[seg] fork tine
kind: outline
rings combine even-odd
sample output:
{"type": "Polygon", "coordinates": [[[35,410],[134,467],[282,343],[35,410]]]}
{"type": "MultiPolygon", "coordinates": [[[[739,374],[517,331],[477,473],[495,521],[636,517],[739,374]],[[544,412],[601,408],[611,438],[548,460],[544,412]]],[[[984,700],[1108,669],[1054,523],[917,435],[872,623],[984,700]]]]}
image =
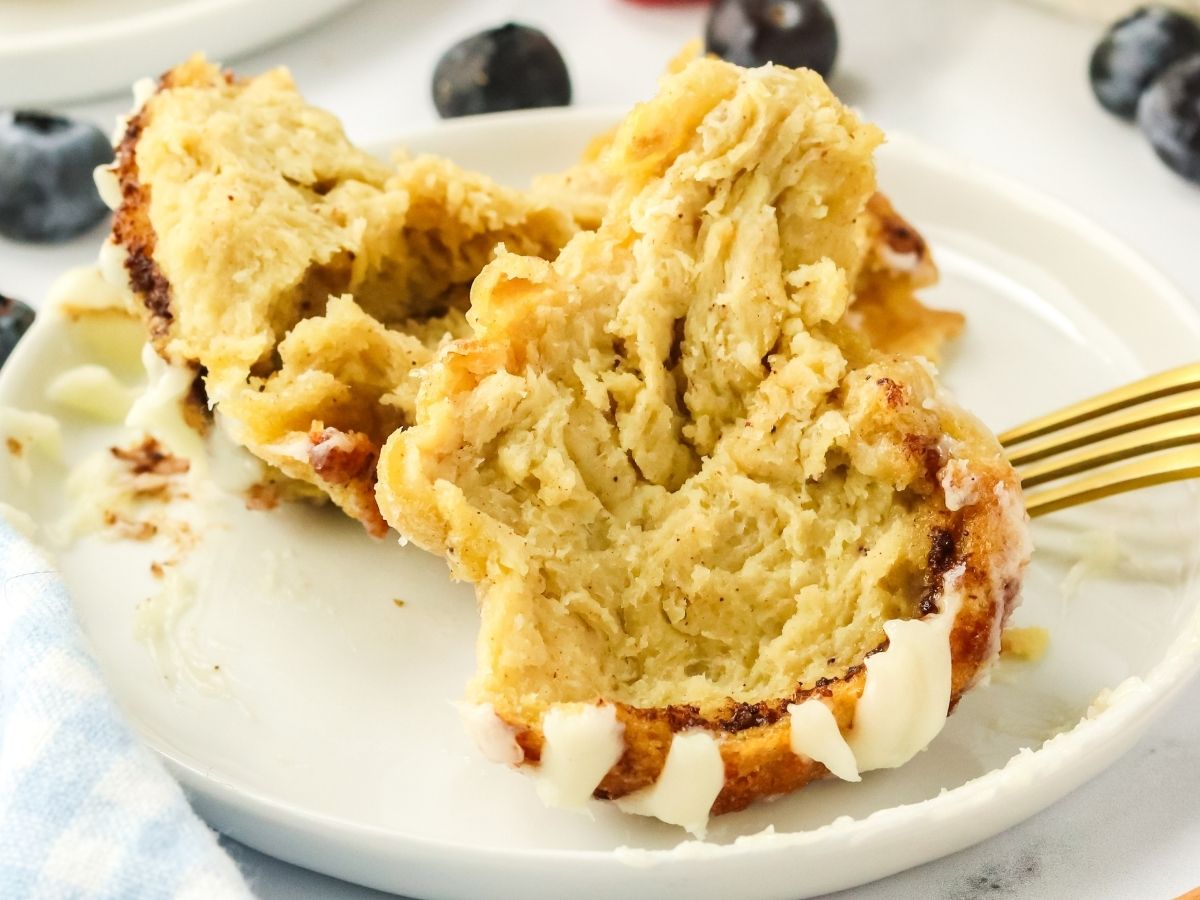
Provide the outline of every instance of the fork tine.
{"type": "Polygon", "coordinates": [[[1125,410],[1119,410],[1076,425],[1061,433],[1055,432],[1021,442],[1006,454],[1013,465],[1021,465],[1149,426],[1200,414],[1200,389],[1157,398],[1125,410]]]}
{"type": "Polygon", "coordinates": [[[1141,488],[1200,476],[1200,446],[1193,445],[1142,458],[1135,459],[1059,486],[1036,491],[1025,496],[1026,508],[1030,516],[1034,517],[1109,496],[1141,488]]]}
{"type": "Polygon", "coordinates": [[[1030,487],[1133,457],[1140,456],[1158,451],[1200,442],[1200,419],[1190,418],[1158,424],[1094,443],[1064,455],[1059,455],[1016,467],[1023,486],[1030,487]]]}
{"type": "Polygon", "coordinates": [[[1200,388],[1200,363],[1193,363],[1137,381],[1038,418],[999,435],[1001,445],[1007,446],[1047,434],[1152,399],[1200,388]]]}

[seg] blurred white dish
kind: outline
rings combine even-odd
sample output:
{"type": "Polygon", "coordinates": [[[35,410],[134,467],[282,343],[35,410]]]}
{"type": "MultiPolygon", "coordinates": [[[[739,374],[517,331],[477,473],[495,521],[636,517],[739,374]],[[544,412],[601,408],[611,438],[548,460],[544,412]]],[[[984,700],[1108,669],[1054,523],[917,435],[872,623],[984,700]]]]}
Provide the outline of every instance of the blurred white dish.
{"type": "Polygon", "coordinates": [[[213,58],[223,60],[302,29],[355,0],[4,0],[0,5],[0,105],[28,107],[37,104],[61,102],[127,90],[129,84],[141,77],[155,76],[195,52],[203,50],[213,58]]]}
{"type": "MultiPolygon", "coordinates": [[[[1039,4],[1072,15],[1108,24],[1148,4],[1140,0],[1033,0],[1039,4]]],[[[1200,2],[1196,0],[1166,0],[1165,5],[1172,6],[1192,15],[1200,15],[1200,2]]]]}
{"type": "MultiPolygon", "coordinates": [[[[859,884],[957,850],[997,833],[1055,801],[1126,751],[1199,665],[1200,503],[1192,486],[1176,484],[1047,518],[1035,526],[1036,553],[1016,622],[1049,627],[1052,648],[1040,664],[1004,663],[991,683],[967,696],[931,748],[899,770],[873,773],[860,784],[829,783],[713,821],[707,845],[687,841],[679,830],[593,804],[594,820],[541,806],[528,779],[480,759],[452,709],[472,668],[475,611],[470,587],[450,583],[440,561],[413,548],[371,541],[335,512],[288,505],[268,513],[247,511],[232,497],[213,507],[197,546],[179,567],[186,584],[172,602],[148,568],[168,551],[163,545],[85,537],[59,556],[79,614],[113,691],[138,729],[168,761],[210,823],[248,845],[324,873],[417,897],[797,898],[859,884]],[[138,606],[150,598],[162,611],[157,641],[135,638],[138,606]]],[[[1167,282],[1115,240],[1055,203],[907,140],[895,140],[880,154],[880,184],[931,240],[944,277],[930,299],[967,312],[968,330],[946,363],[946,381],[968,406],[998,429],[1148,371],[1191,360],[1200,341],[1200,317],[1167,282]]],[[[582,110],[521,113],[456,121],[405,142],[516,183],[567,164],[614,116],[582,110]]],[[[0,376],[0,403],[53,413],[63,420],[68,465],[121,439],[121,430],[65,414],[43,398],[43,387],[59,370],[93,359],[74,326],[46,314],[0,376]]],[[[65,469],[47,461],[26,490],[0,476],[0,500],[26,507],[44,524],[60,517],[65,469]]]]}

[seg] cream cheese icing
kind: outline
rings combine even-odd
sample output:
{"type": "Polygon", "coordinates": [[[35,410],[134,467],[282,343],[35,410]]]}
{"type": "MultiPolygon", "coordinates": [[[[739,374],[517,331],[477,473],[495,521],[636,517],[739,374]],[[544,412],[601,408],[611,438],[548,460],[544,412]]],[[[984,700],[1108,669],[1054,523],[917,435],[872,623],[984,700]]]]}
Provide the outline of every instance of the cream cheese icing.
{"type": "Polygon", "coordinates": [[[902,253],[895,250],[884,241],[876,249],[885,266],[895,272],[906,273],[915,272],[920,265],[922,257],[919,253],[912,251],[902,253]]]}
{"type": "Polygon", "coordinates": [[[267,476],[267,466],[232,437],[232,420],[215,410],[213,417],[214,427],[207,433],[207,461],[212,482],[219,488],[229,493],[241,493],[262,482],[267,476]]]}
{"type": "Polygon", "coordinates": [[[799,756],[805,756],[823,765],[835,776],[846,781],[857,782],[861,780],[857,761],[852,750],[842,735],[832,711],[822,702],[815,698],[809,698],[802,703],[789,705],[791,749],[799,756]]]}
{"type": "Polygon", "coordinates": [[[97,259],[97,266],[104,280],[116,289],[132,293],[132,288],[128,272],[126,268],[127,254],[125,250],[110,237],[102,243],[97,259]]]}
{"type": "Polygon", "coordinates": [[[106,520],[112,515],[131,515],[138,504],[137,489],[120,463],[107,447],[85,457],[70,469],[63,486],[64,497],[69,501],[65,514],[48,529],[52,541],[59,546],[65,546],[81,535],[99,531],[106,527],[106,520]]]}
{"type": "Polygon", "coordinates": [[[536,777],[537,794],[547,806],[583,810],[587,801],[606,774],[625,752],[624,727],[617,719],[615,707],[607,704],[595,705],[557,704],[544,715],[542,726],[544,741],[536,777]]]}
{"type": "Polygon", "coordinates": [[[121,190],[118,177],[115,170],[112,166],[106,164],[96,167],[93,171],[93,180],[101,199],[109,209],[115,211],[120,205],[122,201],[121,190]]]}
{"type": "Polygon", "coordinates": [[[132,405],[125,420],[127,426],[139,429],[161,441],[173,452],[195,463],[204,460],[203,443],[200,435],[185,421],[183,405],[191,390],[195,375],[191,369],[170,365],[162,360],[149,344],[142,350],[142,360],[147,372],[149,382],[145,390],[132,405]]]}
{"type": "Polygon", "coordinates": [[[0,521],[4,521],[12,527],[31,542],[38,540],[38,526],[34,519],[24,511],[4,502],[0,502],[0,521]]]}
{"type": "Polygon", "coordinates": [[[479,704],[457,703],[455,704],[466,731],[485,758],[492,762],[508,765],[518,765],[524,758],[524,753],[516,739],[514,729],[502,720],[496,713],[492,703],[479,704]]]}
{"type": "Polygon", "coordinates": [[[956,511],[978,502],[978,488],[979,478],[970,469],[969,463],[962,459],[952,458],[946,462],[939,475],[939,480],[944,492],[946,506],[949,511],[956,511]]]}
{"type": "Polygon", "coordinates": [[[110,141],[114,147],[120,144],[132,117],[138,113],[142,107],[156,93],[158,85],[155,79],[147,77],[136,80],[132,86],[133,105],[129,114],[117,116],[115,122],[113,131],[110,136],[110,141]]]}
{"type": "Polygon", "coordinates": [[[675,733],[662,771],[653,785],[617,799],[616,804],[623,812],[654,817],[668,823],[680,826],[697,837],[703,837],[711,808],[724,785],[725,769],[718,744],[709,733],[702,730],[675,733]]]}
{"type": "Polygon", "coordinates": [[[962,602],[961,581],[966,568],[961,564],[944,574],[940,612],[921,619],[887,621],[883,627],[890,643],[886,649],[867,658],[865,687],[856,707],[854,722],[847,739],[860,771],[901,766],[926,747],[941,730],[946,720],[950,701],[952,664],[949,635],[962,602]]]}
{"type": "MultiPolygon", "coordinates": [[[[69,313],[115,310],[132,313],[134,305],[132,294],[127,290],[123,290],[120,280],[116,285],[103,275],[99,265],[78,267],[66,271],[53,282],[47,294],[47,306],[69,313]]],[[[123,273],[123,258],[121,264],[123,273]]]]}
{"type": "Polygon", "coordinates": [[[138,395],[139,391],[122,384],[108,368],[97,364],[85,364],[60,372],[46,387],[46,397],[51,401],[74,411],[104,421],[122,423],[138,395]]]}
{"type": "Polygon", "coordinates": [[[195,581],[173,566],[165,568],[161,590],[138,605],[134,614],[134,636],[148,648],[162,677],[176,691],[186,684],[200,693],[217,696],[230,696],[226,672],[211,662],[206,651],[196,639],[196,630],[192,620],[201,613],[199,605],[199,591],[195,581]]]}
{"type": "Polygon", "coordinates": [[[14,476],[20,484],[27,484],[34,478],[31,458],[34,454],[53,462],[62,462],[62,437],[60,424],[56,419],[46,414],[9,407],[0,407],[0,459],[7,459],[14,476]]]}

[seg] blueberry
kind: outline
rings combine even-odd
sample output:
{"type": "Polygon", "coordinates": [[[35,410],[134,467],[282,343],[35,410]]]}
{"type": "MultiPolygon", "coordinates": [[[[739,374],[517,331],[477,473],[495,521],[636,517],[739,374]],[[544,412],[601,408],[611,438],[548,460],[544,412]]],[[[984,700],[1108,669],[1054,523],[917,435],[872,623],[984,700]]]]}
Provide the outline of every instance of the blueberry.
{"type": "Polygon", "coordinates": [[[35,317],[34,311],[23,302],[0,295],[0,367],[7,360],[19,340],[31,326],[35,317]]]}
{"type": "Polygon", "coordinates": [[[1143,95],[1138,106],[1137,117],[1138,123],[1158,155],[1170,168],[1185,178],[1200,184],[1200,53],[1173,64],[1143,95]]]}
{"type": "Polygon", "coordinates": [[[112,150],[104,134],[95,126],[46,113],[19,111],[0,113],[0,235],[14,240],[32,242],[59,242],[81,233],[99,221],[107,212],[93,181],[94,167],[112,160],[112,150]]]}
{"type": "Polygon", "coordinates": [[[756,67],[771,62],[788,67],[813,69],[824,77],[832,71],[838,50],[837,24],[823,0],[718,0],[710,11],[705,34],[706,50],[730,62],[746,67],[756,67]]]}
{"type": "Polygon", "coordinates": [[[1193,19],[1164,7],[1152,6],[1142,8],[1113,24],[1092,54],[1089,70],[1091,85],[1097,99],[1108,111],[1131,120],[1136,112],[1139,98],[1155,79],[1173,63],[1200,50],[1200,27],[1193,19]]]}
{"type": "Polygon", "coordinates": [[[571,83],[566,65],[559,51],[546,35],[537,29],[514,22],[467,37],[447,50],[435,67],[432,89],[434,105],[443,118],[519,109],[568,105],[571,100],[571,83]]]}

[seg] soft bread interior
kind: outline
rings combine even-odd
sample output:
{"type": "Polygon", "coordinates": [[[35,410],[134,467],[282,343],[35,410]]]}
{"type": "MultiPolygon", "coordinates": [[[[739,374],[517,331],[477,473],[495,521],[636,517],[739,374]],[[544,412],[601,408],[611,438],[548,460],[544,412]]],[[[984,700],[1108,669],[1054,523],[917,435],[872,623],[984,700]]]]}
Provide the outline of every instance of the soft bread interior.
{"type": "MultiPolygon", "coordinates": [[[[351,146],[335,117],[304,102],[285,70],[239,81],[198,57],[170,71],[126,129],[118,150],[122,201],[114,236],[125,247],[135,287],[143,297],[157,348],[171,362],[204,368],[206,393],[235,439],[282,472],[323,492],[377,534],[384,528],[373,498],[374,458],[387,435],[412,423],[419,372],[443,341],[467,336],[468,285],[502,242],[511,253],[550,257],[578,230],[597,226],[622,175],[598,163],[612,135],[598,137],[576,168],[536,180],[532,193],[510,190],[444,160],[421,156],[387,164],[351,146]]],[[[856,293],[873,300],[857,320],[878,346],[888,348],[896,337],[934,357],[954,314],[931,313],[912,294],[937,274],[925,256],[920,280],[885,263],[882,222],[871,207],[856,229],[865,263],[858,267],[856,293]]]]}
{"type": "Polygon", "coordinates": [[[373,500],[374,462],[383,439],[411,421],[416,389],[414,371],[428,362],[441,341],[466,334],[467,286],[500,244],[527,255],[553,255],[579,227],[561,199],[541,200],[434,157],[421,156],[385,163],[351,145],[334,116],[305,103],[284,69],[238,81],[199,57],[164,75],[160,88],[133,117],[120,146],[118,170],[124,192],[114,236],[125,247],[135,288],[143,295],[157,347],[169,361],[203,368],[207,393],[240,443],[287,474],[315,485],[377,533],[384,529],[373,500]],[[313,450],[329,434],[340,449],[329,467],[327,450],[313,450]]]}
{"type": "Polygon", "coordinates": [[[234,80],[199,57],[169,72],[160,91],[146,102],[136,143],[136,179],[148,187],[147,212],[155,234],[154,260],[169,280],[174,305],[169,310],[167,351],[188,360],[205,357],[210,368],[236,365],[271,372],[275,346],[299,320],[321,314],[329,297],[351,292],[364,312],[386,325],[402,327],[409,319],[443,318],[450,305],[463,306],[463,290],[502,242],[518,253],[553,253],[576,229],[569,214],[437,158],[418,157],[389,164],[352,146],[334,115],[306,104],[285,70],[274,70],[248,80],[234,80]]]}
{"type": "MultiPolygon", "coordinates": [[[[966,319],[961,313],[929,307],[920,298],[919,293],[937,282],[939,274],[927,244],[919,232],[896,211],[889,198],[878,192],[870,200],[855,229],[860,253],[848,276],[853,287],[846,323],[862,334],[880,352],[922,356],[936,363],[941,359],[945,345],[962,332],[966,319]]],[[[600,135],[590,143],[579,163],[563,171],[540,176],[533,181],[535,189],[571,209],[580,226],[589,230],[598,228],[619,177],[601,161],[616,131],[600,135]]]]}
{"type": "Polygon", "coordinates": [[[933,534],[946,509],[938,485],[939,447],[947,441],[969,456],[999,461],[997,444],[976,421],[945,404],[925,367],[910,359],[879,356],[841,322],[851,298],[851,277],[861,266],[863,218],[875,188],[871,156],[881,135],[839,104],[815,73],[777,69],[743,70],[712,60],[698,60],[665,79],[658,97],[636,108],[618,130],[603,160],[615,182],[612,201],[598,231],[576,235],[554,262],[505,253],[484,269],[471,290],[475,338],[446,346],[422,387],[416,426],[391,438],[381,461],[380,509],[400,532],[447,556],[458,575],[481,583],[483,624],[472,696],[511,722],[534,725],[555,702],[608,700],[643,708],[779,698],[855,667],[884,642],[883,621],[931,613],[933,534]]]}

